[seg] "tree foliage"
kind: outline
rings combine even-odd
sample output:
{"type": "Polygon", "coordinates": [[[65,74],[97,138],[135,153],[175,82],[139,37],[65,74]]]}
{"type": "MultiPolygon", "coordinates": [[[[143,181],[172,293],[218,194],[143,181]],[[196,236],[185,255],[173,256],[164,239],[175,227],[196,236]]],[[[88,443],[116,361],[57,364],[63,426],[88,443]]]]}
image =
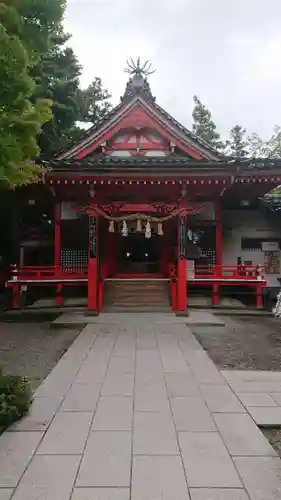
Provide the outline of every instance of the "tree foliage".
{"type": "Polygon", "coordinates": [[[41,150],[41,157],[49,159],[60,150],[66,148],[72,141],[77,139],[83,134],[83,130],[77,126],[77,122],[95,123],[105,116],[105,115],[111,108],[110,104],[108,100],[111,96],[103,87],[102,82],[100,78],[96,78],[89,87],[84,90],[79,88],[79,82],[82,69],[72,49],[65,44],[71,38],[61,30],[54,36],[54,42],[53,46],[45,55],[34,69],[34,76],[38,85],[37,90],[37,97],[47,96],[53,101],[52,110],[52,119],[43,125],[41,133],[38,138],[39,145],[41,150]]]}
{"type": "Polygon", "coordinates": [[[84,90],[79,90],[77,97],[77,101],[79,116],[79,121],[84,122],[89,122],[94,124],[103,119],[106,115],[111,109],[111,105],[109,101],[111,95],[103,86],[101,78],[96,77],[92,83],[84,90]]]}
{"type": "Polygon", "coordinates": [[[248,147],[246,136],[246,129],[245,129],[239,125],[234,125],[230,130],[229,134],[229,138],[226,142],[227,150],[226,152],[231,156],[235,156],[237,158],[244,158],[248,156],[248,152],[247,145],[248,147]]]}
{"type": "Polygon", "coordinates": [[[212,118],[210,110],[203,104],[197,96],[194,96],[194,107],[192,115],[193,119],[193,132],[199,137],[205,141],[211,146],[216,149],[219,150],[223,149],[223,144],[220,138],[220,135],[217,130],[215,123],[212,118]]]}
{"type": "Polygon", "coordinates": [[[49,158],[60,149],[65,147],[72,138],[72,129],[78,117],[78,107],[76,102],[79,85],[79,81],[81,69],[73,50],[65,45],[69,37],[59,28],[58,32],[53,36],[53,45],[37,64],[33,70],[33,75],[37,84],[36,92],[34,98],[39,98],[48,97],[52,102],[52,119],[43,125],[41,132],[38,138],[38,142],[41,152],[41,156],[45,158],[49,158]]]}
{"type": "Polygon", "coordinates": [[[52,35],[57,25],[61,20],[65,4],[64,1],[56,0],[0,0],[0,181],[2,185],[14,186],[37,180],[41,170],[32,160],[38,155],[37,137],[42,125],[51,118],[50,103],[47,99],[38,98],[33,101],[32,97],[36,90],[36,84],[32,74],[32,69],[44,52],[49,49],[52,35]]]}

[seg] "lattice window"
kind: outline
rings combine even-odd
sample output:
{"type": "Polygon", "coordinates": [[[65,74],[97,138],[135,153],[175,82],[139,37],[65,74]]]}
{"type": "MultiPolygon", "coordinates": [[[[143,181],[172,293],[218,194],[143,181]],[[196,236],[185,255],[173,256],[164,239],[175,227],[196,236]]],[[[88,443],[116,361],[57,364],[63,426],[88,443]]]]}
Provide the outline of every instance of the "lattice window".
{"type": "Polygon", "coordinates": [[[81,249],[75,249],[69,248],[71,249],[61,249],[61,265],[64,267],[66,271],[71,272],[81,272],[85,271],[88,265],[88,251],[81,249]]]}

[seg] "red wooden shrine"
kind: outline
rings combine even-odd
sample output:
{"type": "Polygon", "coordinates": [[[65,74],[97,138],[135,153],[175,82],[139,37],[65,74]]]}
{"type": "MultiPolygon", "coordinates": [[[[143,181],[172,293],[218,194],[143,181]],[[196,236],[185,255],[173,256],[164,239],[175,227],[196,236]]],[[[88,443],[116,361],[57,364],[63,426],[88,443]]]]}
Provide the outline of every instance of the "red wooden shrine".
{"type": "Polygon", "coordinates": [[[13,266],[8,284],[13,289],[13,307],[19,307],[21,290],[27,287],[54,287],[57,293],[56,298],[57,305],[62,306],[65,287],[88,287],[88,310],[97,313],[103,310],[106,291],[105,284],[115,280],[160,280],[167,282],[172,311],[185,314],[188,306],[189,292],[196,287],[211,288],[213,305],[219,305],[221,287],[246,287],[256,292],[256,307],[262,307],[262,293],[267,284],[262,265],[235,263],[224,265],[222,248],[223,230],[222,208],[226,200],[233,200],[238,205],[242,200],[255,201],[281,182],[281,169],[278,162],[251,161],[223,157],[180,124],[157,104],[152,94],[144,71],[137,65],[133,69],[121,102],[106,118],[86,132],[82,138],[48,162],[42,162],[48,169],[43,183],[25,188],[24,196],[39,206],[42,199],[50,198],[53,214],[52,262],[27,263],[22,258],[13,266]],[[205,248],[203,253],[200,243],[200,220],[211,219],[212,248],[205,248]],[[141,260],[134,262],[123,260],[137,252],[141,260]],[[212,219],[207,207],[214,212],[212,219]],[[153,263],[147,260],[153,254],[153,263]]]}

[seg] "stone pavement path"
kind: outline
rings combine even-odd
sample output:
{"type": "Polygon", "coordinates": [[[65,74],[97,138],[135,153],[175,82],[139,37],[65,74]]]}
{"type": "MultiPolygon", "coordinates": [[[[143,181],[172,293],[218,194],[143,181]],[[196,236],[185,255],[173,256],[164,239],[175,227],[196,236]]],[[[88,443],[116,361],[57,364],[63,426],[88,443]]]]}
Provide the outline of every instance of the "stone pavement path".
{"type": "Polygon", "coordinates": [[[37,391],[31,414],[0,437],[0,500],[243,500],[281,500],[281,461],[231,388],[183,322],[170,315],[119,315],[108,321],[106,315],[100,316],[96,322],[87,326],[37,391]]]}

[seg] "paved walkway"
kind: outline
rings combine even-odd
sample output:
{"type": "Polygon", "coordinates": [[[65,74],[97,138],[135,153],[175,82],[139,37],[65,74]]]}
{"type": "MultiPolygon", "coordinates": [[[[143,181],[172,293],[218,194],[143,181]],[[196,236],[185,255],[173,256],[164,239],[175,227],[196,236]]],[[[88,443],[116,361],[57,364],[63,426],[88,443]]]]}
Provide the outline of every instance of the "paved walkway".
{"type": "MultiPolygon", "coordinates": [[[[0,500],[160,500],[281,500],[281,462],[240,401],[185,325],[173,316],[145,315],[117,315],[109,322],[105,314],[86,327],[62,359],[37,391],[31,414],[0,438],[0,500]]],[[[281,392],[281,379],[276,384],[277,392],[281,392]]]]}

